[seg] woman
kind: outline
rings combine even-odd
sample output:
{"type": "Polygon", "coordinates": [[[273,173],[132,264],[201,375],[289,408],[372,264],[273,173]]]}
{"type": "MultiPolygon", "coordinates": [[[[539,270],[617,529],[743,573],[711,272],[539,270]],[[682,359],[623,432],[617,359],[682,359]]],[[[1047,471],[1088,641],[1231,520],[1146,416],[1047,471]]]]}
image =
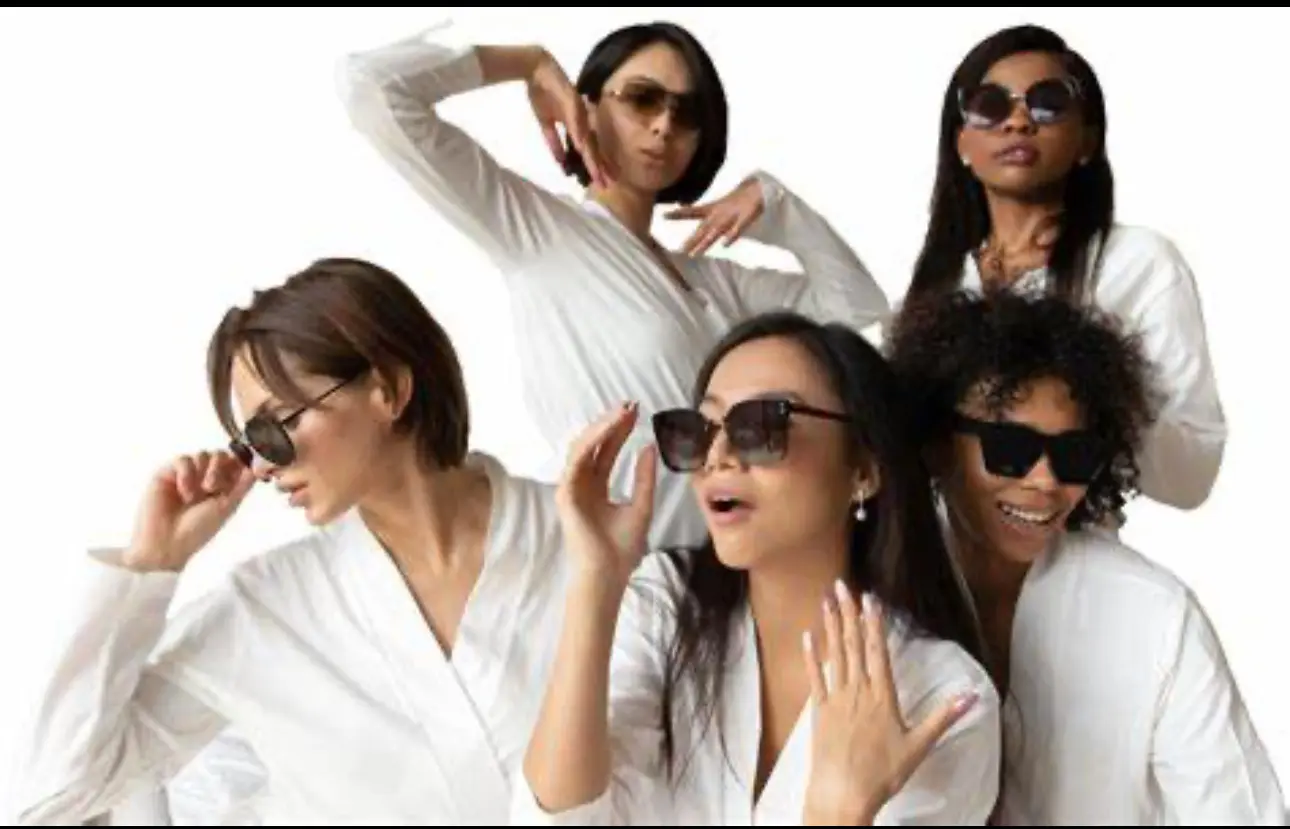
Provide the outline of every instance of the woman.
{"type": "Polygon", "coordinates": [[[925,472],[904,432],[890,372],[864,337],[842,324],[825,327],[784,311],[746,321],[719,343],[698,376],[696,407],[656,412],[653,425],[663,463],[688,474],[712,535],[702,546],[641,558],[650,506],[648,475],[628,505],[608,506],[603,497],[609,461],[639,416],[634,408],[602,423],[573,453],[558,495],[572,573],[555,667],[516,792],[515,823],[673,825],[894,824],[981,825],[995,802],[1000,747],[997,699],[979,662],[972,619],[941,537],[925,472]]]}
{"type": "Polygon", "coordinates": [[[557,637],[565,568],[552,487],[510,477],[491,457],[468,451],[469,412],[458,360],[448,337],[403,282],[371,262],[325,259],[227,314],[210,342],[209,375],[215,408],[233,439],[229,450],[182,455],[155,474],[143,496],[132,540],[124,549],[100,552],[83,566],[84,590],[66,599],[80,620],[46,692],[25,766],[28,775],[18,819],[23,824],[68,823],[94,816],[136,791],[167,779],[228,726],[247,740],[269,778],[263,822],[271,824],[457,825],[505,822],[510,786],[539,706],[530,689],[541,684],[557,637]],[[239,564],[219,586],[165,622],[179,574],[228,521],[257,480],[270,484],[315,527],[308,536],[239,564]],[[239,428],[233,405],[249,418],[239,428]]]}
{"type": "Polygon", "coordinates": [[[1160,373],[1166,401],[1154,426],[1144,437],[1140,459],[1142,492],[1156,501],[1182,509],[1196,509],[1208,499],[1220,467],[1228,430],[1215,379],[1195,277],[1176,246],[1154,230],[1117,224],[1113,216],[1113,178],[1106,148],[1107,115],[1101,86],[1091,66],[1054,33],[1038,27],[1024,26],[1002,30],[977,45],[958,66],[946,90],[942,112],[938,168],[926,238],[909,289],[910,300],[959,288],[1040,290],[1094,305],[1114,314],[1142,335],[1146,355],[1160,373]]]}
{"type": "Polygon", "coordinates": [[[1139,481],[1135,454],[1154,416],[1147,360],[1135,338],[1122,332],[1100,312],[1078,309],[1061,298],[1001,293],[987,298],[967,291],[905,306],[889,344],[892,362],[917,416],[916,428],[936,476],[951,544],[968,584],[986,644],[987,662],[1005,707],[1005,770],[1000,807],[1001,823],[1037,825],[1284,825],[1285,809],[1275,772],[1249,718],[1212,626],[1192,592],[1171,573],[1119,542],[1099,525],[1108,512],[1118,508],[1139,481]]]}
{"type": "MultiPolygon", "coordinates": [[[[518,339],[525,398],[540,432],[563,459],[565,445],[601,413],[624,399],[639,400],[644,417],[687,396],[704,355],[733,324],[765,309],[789,308],[862,327],[883,317],[890,310],[887,298],[853,251],[822,217],[770,175],[756,172],[724,198],[707,205],[692,205],[707,191],[725,160],[728,114],[722,83],[708,55],[691,34],[676,25],[658,23],[620,28],[595,45],[574,86],[548,51],[538,46],[451,45],[419,36],[349,57],[343,64],[343,99],[353,125],[436,213],[483,250],[504,276],[518,339]],[[552,153],[587,191],[582,199],[548,191],[500,164],[470,135],[441,116],[438,106],[456,95],[507,82],[523,82],[552,153]],[[742,236],[790,250],[802,264],[802,274],[752,268],[704,255],[719,238],[729,243],[742,236]],[[681,253],[665,250],[650,230],[657,204],[679,204],[668,216],[701,221],[681,253]]],[[[654,546],[699,542],[704,534],[703,517],[688,494],[684,479],[665,471],[658,482],[654,546]]],[[[624,498],[633,476],[630,459],[649,439],[648,428],[635,432],[611,482],[624,498]]]]}

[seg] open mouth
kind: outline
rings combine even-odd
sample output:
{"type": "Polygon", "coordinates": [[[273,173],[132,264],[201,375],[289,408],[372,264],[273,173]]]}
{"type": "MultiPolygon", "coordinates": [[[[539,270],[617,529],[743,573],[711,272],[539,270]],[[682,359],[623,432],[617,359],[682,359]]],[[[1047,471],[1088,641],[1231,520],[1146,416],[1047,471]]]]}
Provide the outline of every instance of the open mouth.
{"type": "Polygon", "coordinates": [[[997,507],[1008,521],[1025,527],[1038,528],[1045,528],[1054,524],[1059,514],[1059,510],[1053,509],[1047,510],[1027,509],[1003,502],[998,502],[997,507]]]}

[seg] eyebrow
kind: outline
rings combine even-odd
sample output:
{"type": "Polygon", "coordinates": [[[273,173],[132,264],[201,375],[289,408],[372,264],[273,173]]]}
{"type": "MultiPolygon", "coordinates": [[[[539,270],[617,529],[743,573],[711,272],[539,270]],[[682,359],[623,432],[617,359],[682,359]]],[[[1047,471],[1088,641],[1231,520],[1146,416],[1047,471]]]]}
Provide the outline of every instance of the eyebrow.
{"type": "MultiPolygon", "coordinates": [[[[751,396],[744,399],[765,400],[786,400],[805,405],[807,401],[799,394],[789,390],[769,390],[751,396]]],[[[723,399],[718,395],[710,393],[703,397],[701,403],[710,403],[719,405],[723,403],[723,399]]]]}

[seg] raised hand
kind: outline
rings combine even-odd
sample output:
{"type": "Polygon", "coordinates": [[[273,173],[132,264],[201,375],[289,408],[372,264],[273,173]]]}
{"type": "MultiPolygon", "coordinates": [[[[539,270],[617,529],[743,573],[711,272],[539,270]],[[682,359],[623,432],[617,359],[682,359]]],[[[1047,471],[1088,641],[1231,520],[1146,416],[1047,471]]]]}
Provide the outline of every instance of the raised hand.
{"type": "Polygon", "coordinates": [[[701,222],[681,248],[684,252],[692,256],[700,255],[706,251],[719,239],[724,239],[726,245],[730,245],[740,237],[749,225],[758,219],[764,210],[764,196],[760,183],[754,178],[749,178],[720,200],[706,204],[679,207],[666,213],[665,218],[678,220],[697,219],[701,222]]]}
{"type": "Polygon", "coordinates": [[[253,473],[228,452],[200,453],[182,456],[158,471],[151,479],[137,514],[132,541],[124,556],[124,565],[139,571],[181,571],[192,556],[209,542],[242,502],[256,480],[253,473]]]}
{"type": "Polygon", "coordinates": [[[644,553],[653,507],[656,471],[655,450],[652,444],[641,451],[636,460],[634,489],[631,501],[622,505],[610,500],[609,481],[613,467],[638,418],[638,407],[634,404],[627,404],[605,414],[584,431],[572,447],[563,477],[557,489],[557,500],[566,547],[578,566],[598,577],[610,578],[624,586],[644,553]]]}
{"type": "Polygon", "coordinates": [[[876,601],[868,601],[862,614],[845,586],[838,584],[836,605],[827,601],[824,613],[826,675],[817,646],[808,632],[804,638],[804,652],[815,712],[811,766],[806,802],[805,823],[820,825],[870,825],[883,805],[898,793],[944,733],[977,701],[973,694],[949,700],[912,728],[907,726],[902,715],[889,660],[884,623],[876,601]]]}
{"type": "Polygon", "coordinates": [[[564,143],[561,138],[559,127],[563,128],[572,146],[580,155],[594,183],[601,187],[607,187],[611,179],[609,167],[600,150],[594,133],[591,129],[586,104],[553,56],[543,53],[526,83],[528,96],[549,150],[564,170],[568,171],[568,161],[564,143]]]}

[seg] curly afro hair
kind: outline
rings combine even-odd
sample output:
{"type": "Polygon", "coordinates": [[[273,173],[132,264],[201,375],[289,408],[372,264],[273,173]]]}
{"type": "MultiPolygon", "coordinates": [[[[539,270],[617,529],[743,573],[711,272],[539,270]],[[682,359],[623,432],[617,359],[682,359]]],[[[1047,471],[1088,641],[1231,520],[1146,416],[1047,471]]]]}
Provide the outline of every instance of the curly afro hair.
{"type": "Polygon", "coordinates": [[[908,303],[895,319],[886,347],[915,419],[914,433],[921,446],[939,445],[951,436],[953,412],[970,396],[979,394],[988,411],[996,417],[1012,405],[1035,380],[1056,379],[1065,383],[1083,412],[1087,427],[1109,451],[1109,463],[1090,485],[1083,501],[1070,515],[1066,526],[1072,530],[1100,523],[1136,495],[1140,471],[1134,457],[1156,416],[1159,399],[1151,367],[1136,336],[1124,333],[1114,318],[1091,307],[1081,307],[1057,296],[1003,291],[981,294],[961,290],[908,303]]]}

